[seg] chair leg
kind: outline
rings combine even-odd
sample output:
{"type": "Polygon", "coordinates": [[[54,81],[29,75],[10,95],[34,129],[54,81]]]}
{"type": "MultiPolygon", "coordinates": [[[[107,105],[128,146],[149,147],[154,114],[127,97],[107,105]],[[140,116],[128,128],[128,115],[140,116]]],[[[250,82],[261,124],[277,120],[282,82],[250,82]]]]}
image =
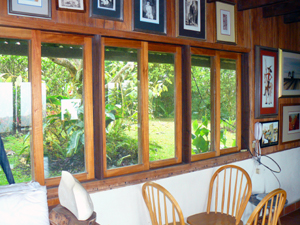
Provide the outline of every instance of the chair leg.
{"type": "Polygon", "coordinates": [[[279,217],[278,220],[278,225],[281,225],[281,222],[279,217]]]}

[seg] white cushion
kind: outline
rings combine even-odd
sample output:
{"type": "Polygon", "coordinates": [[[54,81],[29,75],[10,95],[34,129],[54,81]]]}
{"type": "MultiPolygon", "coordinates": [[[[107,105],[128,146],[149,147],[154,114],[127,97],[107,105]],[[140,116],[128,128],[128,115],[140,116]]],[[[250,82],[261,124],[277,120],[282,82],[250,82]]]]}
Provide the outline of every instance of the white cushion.
{"type": "Polygon", "coordinates": [[[47,191],[45,186],[41,186],[38,182],[31,182],[29,183],[15,184],[3,186],[0,187],[0,221],[1,225],[35,225],[33,224],[42,225],[49,225],[49,220],[47,200],[47,191]]]}

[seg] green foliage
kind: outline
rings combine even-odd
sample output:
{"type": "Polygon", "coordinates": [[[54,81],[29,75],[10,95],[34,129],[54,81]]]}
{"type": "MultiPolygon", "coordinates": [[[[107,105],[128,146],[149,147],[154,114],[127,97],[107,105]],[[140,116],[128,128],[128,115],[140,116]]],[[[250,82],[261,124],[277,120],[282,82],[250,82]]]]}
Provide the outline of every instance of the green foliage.
{"type": "Polygon", "coordinates": [[[193,126],[194,133],[192,133],[192,143],[193,147],[192,149],[195,154],[203,153],[206,152],[210,151],[210,142],[209,137],[210,131],[208,128],[208,121],[207,117],[203,116],[202,118],[202,122],[200,125],[196,119],[192,124],[192,128],[193,126]]]}

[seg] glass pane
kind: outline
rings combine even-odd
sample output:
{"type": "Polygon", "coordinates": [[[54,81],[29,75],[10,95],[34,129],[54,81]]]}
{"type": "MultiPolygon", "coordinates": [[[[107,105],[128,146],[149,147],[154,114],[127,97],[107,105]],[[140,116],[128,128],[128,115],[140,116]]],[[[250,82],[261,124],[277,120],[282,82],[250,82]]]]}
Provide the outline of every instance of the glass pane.
{"type": "Polygon", "coordinates": [[[138,135],[140,127],[138,126],[139,114],[139,96],[138,63],[137,50],[135,49],[112,47],[105,47],[105,106],[106,142],[106,153],[107,169],[127,166],[139,164],[139,157],[141,158],[142,154],[139,154],[139,139],[138,135]]]}
{"type": "Polygon", "coordinates": [[[193,55],[192,56],[191,72],[192,110],[192,141],[191,139],[192,147],[192,154],[196,154],[203,153],[211,151],[211,58],[207,56],[193,55]]]}
{"type": "Polygon", "coordinates": [[[237,101],[236,78],[236,60],[226,59],[221,59],[220,83],[221,91],[221,96],[220,100],[221,106],[220,110],[221,112],[220,137],[220,149],[230,148],[236,146],[236,121],[237,101]]]}
{"type": "MultiPolygon", "coordinates": [[[[30,158],[31,140],[31,83],[29,79],[28,68],[28,41],[11,39],[0,39],[0,122],[0,133],[13,176],[16,183],[31,181],[31,156],[30,158]]],[[[0,166],[0,185],[4,185],[8,184],[4,172],[0,166]]]]}
{"type": "Polygon", "coordinates": [[[79,45],[70,45],[42,43],[42,91],[43,113],[44,143],[44,168],[45,178],[60,176],[63,169],[74,174],[85,172],[85,150],[84,127],[83,75],[83,48],[79,45]]]}
{"type": "Polygon", "coordinates": [[[155,52],[149,52],[148,75],[149,88],[148,86],[149,94],[149,157],[150,161],[154,161],[159,160],[173,158],[175,157],[175,101],[174,103],[175,93],[174,86],[175,88],[174,69],[174,54],[155,52]]]}

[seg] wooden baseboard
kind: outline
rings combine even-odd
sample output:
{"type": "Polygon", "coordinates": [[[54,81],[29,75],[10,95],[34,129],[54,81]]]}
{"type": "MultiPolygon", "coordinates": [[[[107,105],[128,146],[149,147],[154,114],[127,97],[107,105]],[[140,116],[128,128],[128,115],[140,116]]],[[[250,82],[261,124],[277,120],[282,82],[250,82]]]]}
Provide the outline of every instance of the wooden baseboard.
{"type": "Polygon", "coordinates": [[[300,201],[293,203],[285,207],[284,208],[282,212],[280,217],[284,216],[297,210],[300,209],[300,201]]]}

